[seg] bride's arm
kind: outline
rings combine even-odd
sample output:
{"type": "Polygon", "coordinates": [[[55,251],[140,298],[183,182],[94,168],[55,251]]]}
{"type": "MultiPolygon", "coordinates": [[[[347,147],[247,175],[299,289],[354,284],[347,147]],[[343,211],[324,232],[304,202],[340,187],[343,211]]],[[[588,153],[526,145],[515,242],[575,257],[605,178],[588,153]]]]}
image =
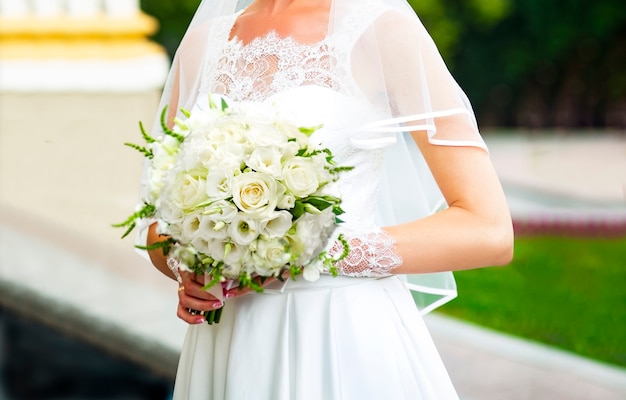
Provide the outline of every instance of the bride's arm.
{"type": "MultiPolygon", "coordinates": [[[[379,230],[345,238],[350,247],[346,257],[337,264],[339,274],[351,276],[384,276],[391,273],[402,274],[413,274],[450,271],[508,264],[512,258],[513,248],[513,235],[512,222],[504,194],[487,152],[483,148],[472,146],[433,145],[429,141],[426,132],[415,132],[413,135],[449,207],[430,216],[404,224],[385,227],[379,230]]],[[[332,256],[337,256],[344,247],[337,241],[330,251],[332,256]]]]}
{"type": "Polygon", "coordinates": [[[396,242],[396,251],[403,261],[402,265],[395,269],[393,273],[417,273],[447,271],[508,264],[513,256],[513,231],[511,218],[503,191],[487,152],[477,147],[442,146],[430,144],[425,132],[415,132],[413,135],[437,182],[448,204],[449,208],[423,219],[400,225],[384,228],[396,242]]]}
{"type": "MultiPolygon", "coordinates": [[[[162,249],[155,249],[153,250],[148,250],[148,254],[151,261],[154,266],[162,273],[175,281],[177,279],[172,270],[168,267],[167,262],[167,257],[163,253],[162,249]]],[[[157,232],[157,223],[154,223],[149,226],[146,239],[146,244],[148,247],[153,245],[166,239],[167,237],[159,235],[157,232]]]]}

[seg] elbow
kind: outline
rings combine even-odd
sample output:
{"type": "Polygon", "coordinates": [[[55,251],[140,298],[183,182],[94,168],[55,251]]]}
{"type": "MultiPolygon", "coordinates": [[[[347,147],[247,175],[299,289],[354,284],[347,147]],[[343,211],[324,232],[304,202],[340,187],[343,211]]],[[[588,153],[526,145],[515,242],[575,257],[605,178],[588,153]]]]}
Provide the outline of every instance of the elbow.
{"type": "Polygon", "coordinates": [[[494,266],[505,266],[511,263],[514,253],[514,234],[512,222],[509,220],[503,223],[497,225],[499,226],[494,227],[491,235],[492,239],[492,248],[491,252],[492,256],[492,260],[491,264],[494,266]]]}

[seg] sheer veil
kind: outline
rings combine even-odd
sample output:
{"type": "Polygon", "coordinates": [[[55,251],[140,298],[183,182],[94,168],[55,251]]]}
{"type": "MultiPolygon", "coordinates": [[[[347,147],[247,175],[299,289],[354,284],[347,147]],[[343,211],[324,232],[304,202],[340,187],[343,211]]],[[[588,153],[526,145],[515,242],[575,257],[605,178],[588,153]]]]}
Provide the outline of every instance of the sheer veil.
{"type": "MultiPolygon", "coordinates": [[[[433,145],[486,147],[479,134],[473,112],[466,97],[450,74],[431,38],[406,0],[332,0],[327,36],[335,37],[335,51],[347,72],[346,80],[354,85],[349,95],[360,97],[375,107],[377,111],[354,127],[352,140],[355,145],[369,148],[384,147],[386,152],[384,174],[378,200],[378,220],[381,226],[397,224],[424,217],[440,210],[447,205],[423,158],[408,131],[423,131],[433,145]]],[[[215,52],[220,51],[210,39],[213,27],[219,20],[244,10],[253,0],[202,0],[174,58],[171,71],[165,86],[159,110],[168,104],[170,117],[181,107],[191,109],[200,91],[202,71],[207,63],[216,62],[215,52]]],[[[456,296],[456,287],[452,273],[406,275],[407,285],[413,290],[420,312],[426,313],[456,296]]],[[[159,127],[158,120],[153,126],[159,127]]]]}

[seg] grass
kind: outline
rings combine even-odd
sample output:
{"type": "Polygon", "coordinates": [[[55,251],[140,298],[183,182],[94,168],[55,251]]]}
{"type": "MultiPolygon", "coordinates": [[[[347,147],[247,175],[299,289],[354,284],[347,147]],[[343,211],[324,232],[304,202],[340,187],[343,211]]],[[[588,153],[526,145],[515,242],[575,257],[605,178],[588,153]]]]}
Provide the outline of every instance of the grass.
{"type": "Polygon", "coordinates": [[[626,238],[612,239],[590,239],[555,237],[525,237],[516,240],[514,261],[508,267],[462,271],[455,273],[460,297],[439,309],[443,313],[497,330],[552,345],[588,357],[616,365],[626,366],[626,238]]]}

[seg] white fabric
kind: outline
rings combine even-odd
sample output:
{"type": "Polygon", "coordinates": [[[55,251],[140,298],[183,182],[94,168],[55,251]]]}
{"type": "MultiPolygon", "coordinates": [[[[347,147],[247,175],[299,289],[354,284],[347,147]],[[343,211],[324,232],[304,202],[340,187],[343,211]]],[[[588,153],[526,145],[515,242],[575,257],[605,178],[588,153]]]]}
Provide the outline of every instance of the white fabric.
{"type": "Polygon", "coordinates": [[[220,324],[191,326],[187,334],[181,356],[174,395],[175,400],[306,400],[310,399],[349,400],[403,399],[408,400],[453,400],[458,399],[426,327],[403,283],[395,276],[378,279],[322,276],[321,280],[313,283],[302,280],[290,281],[284,291],[267,290],[263,293],[227,300],[220,324]]]}

